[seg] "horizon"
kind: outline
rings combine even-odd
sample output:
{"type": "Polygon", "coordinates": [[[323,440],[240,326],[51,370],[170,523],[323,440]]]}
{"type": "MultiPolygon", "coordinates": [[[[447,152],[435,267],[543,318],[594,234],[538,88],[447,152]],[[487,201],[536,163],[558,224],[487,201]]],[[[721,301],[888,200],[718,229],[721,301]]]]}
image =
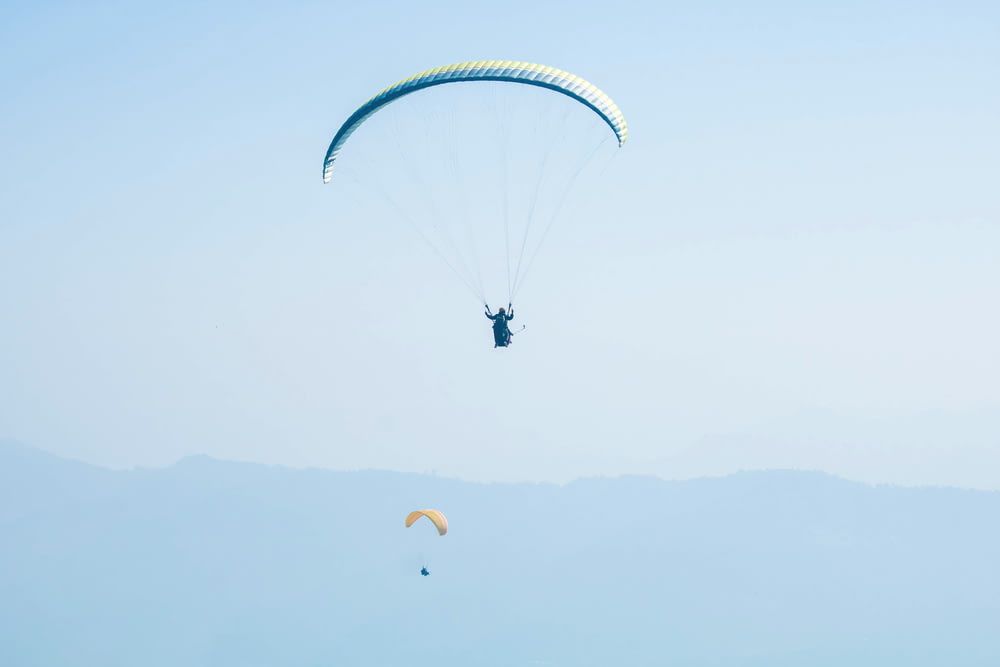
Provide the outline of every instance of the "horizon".
{"type": "Polygon", "coordinates": [[[627,480],[631,478],[655,480],[659,482],[672,483],[694,482],[704,480],[722,480],[733,477],[760,474],[779,474],[784,473],[820,476],[842,482],[872,488],[927,489],[938,489],[988,493],[1000,493],[1000,488],[983,488],[945,485],[923,484],[914,485],[874,482],[852,479],[817,469],[793,468],[763,468],[741,469],[721,474],[671,478],[654,473],[628,472],[616,474],[584,476],[561,482],[541,480],[478,480],[441,474],[433,470],[396,470],[384,468],[333,468],[311,465],[292,465],[280,463],[267,463],[249,460],[222,458],[205,453],[190,453],[165,464],[153,466],[114,467],[62,455],[8,438],[0,438],[0,454],[5,448],[24,450],[57,459],[113,472],[163,471],[179,466],[186,461],[203,459],[218,463],[256,466],[294,471],[311,471],[349,474],[354,473],[382,473],[422,477],[478,485],[516,486],[520,485],[564,487],[579,482],[594,480],[627,480]]]}

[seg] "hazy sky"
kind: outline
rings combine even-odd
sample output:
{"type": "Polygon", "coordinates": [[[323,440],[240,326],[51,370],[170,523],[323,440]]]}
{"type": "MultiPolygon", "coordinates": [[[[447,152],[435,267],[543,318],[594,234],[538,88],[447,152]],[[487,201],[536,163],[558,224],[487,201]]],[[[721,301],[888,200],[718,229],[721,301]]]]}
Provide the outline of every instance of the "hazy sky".
{"type": "Polygon", "coordinates": [[[420,3],[6,2],[0,14],[0,434],[64,455],[118,467],[161,465],[191,453],[292,465],[425,471],[477,480],[567,480],[584,475],[643,472],[678,478],[760,467],[816,468],[862,481],[1000,488],[1000,8],[996,3],[842,3],[804,8],[802,3],[420,3]],[[411,230],[320,182],[321,160],[334,131],[356,106],[390,83],[431,66],[484,58],[527,60],[564,68],[597,83],[621,105],[632,131],[589,206],[556,227],[516,305],[528,329],[511,350],[495,351],[479,307],[411,230]]]}

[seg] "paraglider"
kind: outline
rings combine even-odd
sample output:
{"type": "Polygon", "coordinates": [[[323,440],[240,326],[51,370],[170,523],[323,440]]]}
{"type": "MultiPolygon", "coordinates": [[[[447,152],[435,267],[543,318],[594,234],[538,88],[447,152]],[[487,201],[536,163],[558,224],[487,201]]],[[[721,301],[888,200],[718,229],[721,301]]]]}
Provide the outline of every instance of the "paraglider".
{"type": "MultiPolygon", "coordinates": [[[[444,536],[448,530],[448,521],[443,513],[437,510],[429,509],[410,512],[407,516],[405,522],[407,529],[420,519],[426,517],[436,528],[440,536],[444,536]]],[[[420,570],[420,574],[425,577],[431,573],[425,563],[420,570]]]]}
{"type": "MultiPolygon", "coordinates": [[[[587,80],[557,68],[528,62],[492,60],[456,63],[420,72],[385,88],[356,108],[338,128],[324,156],[322,180],[352,193],[350,182],[367,191],[364,206],[383,200],[391,217],[404,220],[482,304],[498,287],[505,268],[508,304],[514,300],[562,208],[580,204],[586,198],[574,195],[579,177],[592,165],[610,163],[610,156],[628,139],[628,128],[621,110],[608,95],[587,80]],[[433,94],[412,95],[429,88],[433,94]],[[351,177],[345,180],[334,174],[343,172],[351,177]]],[[[506,323],[512,314],[509,305],[502,317],[486,313],[494,323],[495,347],[509,347],[512,335],[506,323]]]]}
{"type": "Polygon", "coordinates": [[[501,306],[496,315],[492,314],[488,305],[486,304],[485,316],[489,319],[493,321],[494,347],[506,347],[510,345],[512,334],[507,323],[515,318],[512,305],[508,303],[509,313],[501,306]]]}

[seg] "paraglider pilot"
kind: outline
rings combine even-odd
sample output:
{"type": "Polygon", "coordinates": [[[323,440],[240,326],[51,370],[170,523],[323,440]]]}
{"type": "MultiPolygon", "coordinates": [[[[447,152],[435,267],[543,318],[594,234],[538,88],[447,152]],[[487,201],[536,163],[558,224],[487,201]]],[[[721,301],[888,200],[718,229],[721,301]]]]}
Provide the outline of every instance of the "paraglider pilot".
{"type": "Polygon", "coordinates": [[[510,302],[508,305],[509,313],[502,307],[500,307],[497,314],[493,316],[487,303],[485,306],[485,314],[487,318],[493,321],[493,331],[495,343],[495,347],[506,347],[510,345],[511,339],[511,333],[507,323],[515,317],[510,302]]]}
{"type": "Polygon", "coordinates": [[[421,568],[420,573],[423,576],[427,576],[431,573],[430,572],[425,566],[421,568]]]}

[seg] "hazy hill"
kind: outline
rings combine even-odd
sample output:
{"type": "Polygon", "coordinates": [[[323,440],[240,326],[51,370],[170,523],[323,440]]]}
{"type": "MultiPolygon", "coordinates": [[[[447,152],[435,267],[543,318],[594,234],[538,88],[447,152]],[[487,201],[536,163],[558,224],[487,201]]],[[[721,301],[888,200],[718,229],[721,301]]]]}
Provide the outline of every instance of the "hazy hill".
{"type": "Polygon", "coordinates": [[[1000,494],[936,488],[870,487],[811,472],[772,471],[680,482],[641,477],[581,480],[565,486],[530,484],[477,484],[414,474],[289,469],[192,457],[164,470],[109,471],[0,441],[0,665],[434,665],[1000,665],[1000,494]],[[401,526],[407,510],[433,506],[448,513],[452,532],[440,539],[429,525],[401,526]],[[417,571],[426,562],[433,574],[422,578],[417,571]]]}

